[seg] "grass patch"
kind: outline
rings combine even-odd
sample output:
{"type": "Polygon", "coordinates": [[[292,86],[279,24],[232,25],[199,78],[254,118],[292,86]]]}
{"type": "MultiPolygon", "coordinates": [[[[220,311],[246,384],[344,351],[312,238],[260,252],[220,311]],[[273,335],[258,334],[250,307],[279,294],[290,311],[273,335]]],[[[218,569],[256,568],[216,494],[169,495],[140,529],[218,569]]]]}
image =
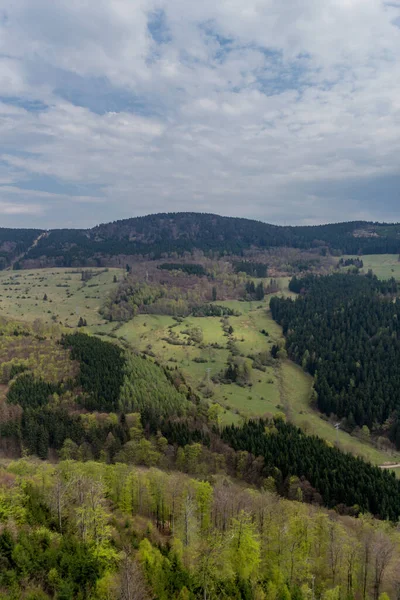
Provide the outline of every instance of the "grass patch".
{"type": "Polygon", "coordinates": [[[118,283],[114,283],[114,275],[120,280],[124,272],[120,269],[104,269],[94,268],[82,269],[92,273],[92,277],[87,281],[82,281],[81,269],[69,269],[53,268],[21,271],[6,271],[0,272],[0,310],[2,315],[11,319],[21,319],[28,322],[40,319],[46,323],[60,323],[69,327],[76,327],[80,316],[86,320],[88,325],[99,325],[105,322],[97,312],[106,296],[116,289],[118,283]]]}
{"type": "MultiPolygon", "coordinates": [[[[233,329],[231,336],[225,334],[220,317],[188,317],[179,322],[168,316],[154,315],[138,315],[131,321],[122,325],[108,324],[89,328],[93,333],[116,336],[128,343],[136,350],[153,354],[165,364],[172,366],[176,365],[183,373],[187,381],[201,396],[205,392],[201,386],[208,383],[208,379],[225,369],[230,352],[226,347],[230,338],[244,357],[269,348],[280,335],[280,327],[267,315],[267,302],[250,302],[230,301],[217,303],[231,308],[241,313],[239,317],[228,317],[233,329]],[[193,343],[185,332],[193,328],[199,328],[202,333],[202,343],[193,343]],[[269,332],[268,338],[261,333],[262,328],[269,332]],[[167,341],[172,336],[176,343],[172,344],[167,341]]],[[[222,423],[237,423],[241,416],[247,417],[263,415],[276,412],[279,404],[279,392],[273,368],[267,368],[266,373],[253,369],[252,387],[241,387],[235,384],[210,384],[213,391],[211,400],[220,403],[227,412],[222,415],[222,423]]]]}
{"type": "Polygon", "coordinates": [[[378,278],[385,280],[393,277],[397,280],[400,280],[400,269],[399,254],[384,254],[382,255],[367,255],[358,257],[354,256],[343,256],[344,259],[351,258],[361,258],[363,262],[363,272],[367,272],[370,268],[378,278]]]}

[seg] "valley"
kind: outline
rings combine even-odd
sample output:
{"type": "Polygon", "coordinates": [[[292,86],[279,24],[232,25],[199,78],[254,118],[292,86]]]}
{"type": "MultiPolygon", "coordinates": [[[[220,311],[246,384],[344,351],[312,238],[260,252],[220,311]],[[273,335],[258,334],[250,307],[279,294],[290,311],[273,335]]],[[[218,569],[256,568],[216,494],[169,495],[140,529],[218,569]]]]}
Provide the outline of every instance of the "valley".
{"type": "MultiPolygon", "coordinates": [[[[176,248],[153,255],[92,253],[100,237],[110,233],[105,226],[89,244],[77,233],[71,246],[71,232],[63,238],[69,249],[68,267],[58,255],[64,245],[48,246],[59,234],[43,235],[32,249],[6,258],[10,266],[0,272],[0,524],[0,564],[6,566],[6,575],[0,571],[0,598],[12,578],[24,599],[105,600],[123,598],[133,572],[142,598],[193,600],[201,597],[261,600],[357,599],[361,580],[368,599],[395,597],[399,588],[395,574],[400,544],[395,524],[400,516],[400,436],[395,369],[387,368],[397,357],[399,296],[396,281],[400,279],[396,255],[363,255],[331,253],[326,243],[314,246],[304,231],[304,248],[274,246],[250,248],[243,237],[238,254],[233,253],[233,232],[227,231],[228,252],[207,233],[194,233],[189,245],[200,239],[202,248],[188,250],[187,241],[159,239],[160,248],[176,248]],[[339,575],[328,568],[333,552],[343,567],[339,575]],[[387,548],[384,576],[377,582],[378,562],[387,548]],[[90,569],[94,577],[80,582],[79,569],[90,569]],[[219,566],[214,550],[223,557],[223,567],[219,566]],[[367,550],[375,566],[365,563],[367,550]],[[22,567],[22,560],[37,567],[22,567]]],[[[102,248],[127,248],[132,241],[111,236],[102,248]]],[[[141,249],[151,239],[143,232],[141,249]]]]}
{"type": "MultiPolygon", "coordinates": [[[[310,434],[318,435],[347,452],[361,456],[375,464],[396,463],[400,458],[400,454],[393,449],[383,450],[342,430],[335,431],[334,420],[327,419],[311,406],[312,379],[304,371],[288,359],[270,360],[259,369],[253,368],[249,382],[244,385],[218,380],[218,376],[225,370],[231,353],[227,346],[228,342],[234,345],[235,351],[242,361],[263,351],[270,353],[271,346],[284,343],[281,327],[271,318],[268,295],[263,301],[226,300],[214,301],[216,305],[225,307],[237,314],[228,318],[212,317],[175,317],[163,314],[139,314],[126,322],[109,322],[98,312],[127,276],[126,269],[92,267],[87,269],[55,268],[0,272],[0,307],[2,316],[31,323],[39,320],[54,327],[75,328],[81,322],[83,331],[92,333],[110,341],[118,341],[127,347],[156,359],[166,366],[177,367],[193,390],[202,398],[221,407],[219,418],[220,425],[237,424],[245,419],[268,416],[283,412],[289,420],[310,434]],[[199,332],[200,340],[192,339],[188,331],[199,332]],[[233,330],[230,335],[224,330],[224,326],[233,330]]],[[[395,256],[364,256],[364,270],[371,268],[382,278],[396,266],[395,256]]],[[[205,266],[223,275],[217,275],[217,282],[225,286],[225,294],[235,293],[236,282],[227,284],[226,262],[204,261],[205,266]]],[[[136,280],[157,278],[160,273],[151,262],[141,262],[133,264],[131,276],[136,280]]],[[[291,277],[280,275],[279,262],[275,256],[275,266],[277,293],[286,297],[296,297],[287,287],[291,277]]],[[[173,279],[173,284],[186,288],[186,277],[173,279]]],[[[282,254],[280,261],[287,268],[287,254],[282,254]]],[[[257,286],[263,278],[251,278],[257,286]]],[[[297,254],[293,254],[291,260],[298,261],[297,254]]],[[[247,278],[237,280],[242,284],[247,278]]]]}
{"type": "MultiPolygon", "coordinates": [[[[137,315],[133,320],[122,324],[107,323],[86,328],[92,333],[110,341],[118,340],[136,351],[155,356],[162,364],[178,368],[192,388],[201,396],[220,405],[223,410],[219,417],[221,425],[236,424],[245,419],[285,413],[289,421],[302,428],[306,433],[317,435],[346,452],[363,457],[374,464],[395,463],[400,457],[400,453],[393,449],[389,451],[380,450],[371,444],[334,427],[335,422],[328,419],[311,406],[312,378],[297,365],[287,359],[272,361],[264,370],[252,369],[251,386],[243,386],[232,383],[213,382],[213,377],[225,369],[230,353],[226,346],[229,338],[223,330],[220,317],[187,317],[179,322],[173,317],[165,315],[137,315]],[[187,330],[195,328],[201,331],[201,341],[188,343],[187,330]]],[[[243,358],[265,350],[269,352],[272,345],[283,342],[282,330],[271,317],[267,301],[260,305],[256,302],[224,301],[218,303],[238,311],[241,315],[228,318],[233,328],[232,340],[243,358]],[[262,334],[263,329],[268,335],[262,334]]],[[[281,292],[288,295],[285,289],[281,292]]]]}

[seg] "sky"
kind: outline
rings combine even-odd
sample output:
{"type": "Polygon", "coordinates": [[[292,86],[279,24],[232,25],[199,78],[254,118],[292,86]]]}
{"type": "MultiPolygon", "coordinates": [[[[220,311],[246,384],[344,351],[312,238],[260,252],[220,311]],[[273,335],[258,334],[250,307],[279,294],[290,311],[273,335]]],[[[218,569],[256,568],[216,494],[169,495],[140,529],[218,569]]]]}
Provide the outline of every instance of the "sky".
{"type": "Polygon", "coordinates": [[[359,0],[0,0],[0,227],[89,227],[98,223],[158,212],[193,211],[251,218],[278,224],[310,224],[354,220],[400,221],[400,1],[359,0]]]}

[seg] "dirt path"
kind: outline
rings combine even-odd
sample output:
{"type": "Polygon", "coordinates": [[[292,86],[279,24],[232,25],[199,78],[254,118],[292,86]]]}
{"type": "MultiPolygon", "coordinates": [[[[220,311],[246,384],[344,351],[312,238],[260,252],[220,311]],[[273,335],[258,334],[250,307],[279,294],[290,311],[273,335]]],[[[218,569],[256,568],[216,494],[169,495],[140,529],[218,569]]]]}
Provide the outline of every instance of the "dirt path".
{"type": "Polygon", "coordinates": [[[395,463],[397,464],[384,464],[378,466],[382,469],[393,469],[400,468],[400,463],[395,463]]]}

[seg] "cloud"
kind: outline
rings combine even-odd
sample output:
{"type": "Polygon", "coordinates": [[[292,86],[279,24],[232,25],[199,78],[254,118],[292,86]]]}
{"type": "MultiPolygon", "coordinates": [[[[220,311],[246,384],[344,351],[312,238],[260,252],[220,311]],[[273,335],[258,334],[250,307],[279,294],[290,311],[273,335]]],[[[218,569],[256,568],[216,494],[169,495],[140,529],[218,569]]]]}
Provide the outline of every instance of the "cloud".
{"type": "Polygon", "coordinates": [[[43,213],[43,207],[37,204],[14,202],[9,202],[0,200],[0,212],[4,215],[35,215],[43,213]]]}
{"type": "Polygon", "coordinates": [[[196,210],[251,217],[274,222],[310,223],[354,219],[396,219],[397,186],[389,184],[397,174],[400,145],[400,51],[399,6],[377,0],[286,0],[210,1],[164,0],[84,0],[29,1],[17,0],[10,4],[0,25],[0,193],[0,214],[18,217],[14,223],[30,225],[21,206],[34,206],[43,226],[81,226],[157,211],[196,210]],[[6,207],[16,201],[14,214],[6,207]]]}

